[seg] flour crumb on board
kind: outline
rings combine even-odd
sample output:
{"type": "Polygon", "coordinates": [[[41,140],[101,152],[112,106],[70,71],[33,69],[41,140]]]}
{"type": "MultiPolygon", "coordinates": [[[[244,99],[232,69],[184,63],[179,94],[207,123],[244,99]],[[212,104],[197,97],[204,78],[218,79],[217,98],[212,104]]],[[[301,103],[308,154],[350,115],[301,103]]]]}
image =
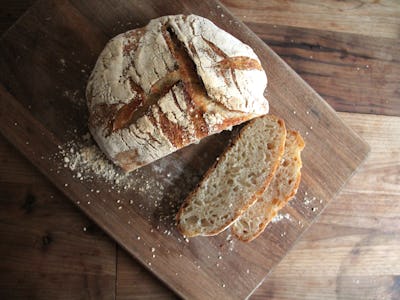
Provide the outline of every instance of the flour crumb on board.
{"type": "Polygon", "coordinates": [[[287,214],[277,214],[271,221],[272,223],[276,223],[282,221],[284,219],[291,221],[291,219],[290,214],[286,213],[287,214]]]}
{"type": "Polygon", "coordinates": [[[78,108],[85,107],[86,105],[86,101],[82,91],[77,89],[73,90],[65,90],[62,92],[62,96],[67,99],[74,105],[78,108]]]}
{"type": "MultiPolygon", "coordinates": [[[[104,155],[91,138],[89,133],[85,134],[79,139],[69,142],[62,146],[59,153],[63,158],[63,166],[70,169],[71,171],[75,171],[75,177],[82,181],[92,181],[97,177],[121,189],[130,187],[131,183],[127,174],[120,170],[110,161],[104,155]]],[[[100,193],[100,190],[96,190],[95,193],[100,193]]]]}
{"type": "MultiPolygon", "coordinates": [[[[56,160],[58,166],[55,171],[59,173],[64,169],[72,170],[72,177],[90,187],[90,193],[95,194],[94,198],[104,202],[107,197],[96,197],[109,193],[117,196],[114,201],[116,211],[129,211],[134,208],[150,223],[155,222],[151,231],[176,238],[179,243],[189,244],[188,238],[181,239],[181,235],[177,232],[175,216],[184,198],[197,183],[201,175],[197,171],[187,167],[184,161],[177,159],[161,160],[127,174],[109,160],[98,147],[89,133],[81,135],[74,131],[71,140],[59,146],[59,152],[50,158],[56,160]],[[96,189],[98,183],[102,185],[102,189],[96,189]],[[130,198],[125,198],[128,194],[130,198]]],[[[90,204],[90,201],[84,203],[90,204]]]]}
{"type": "Polygon", "coordinates": [[[323,199],[319,199],[318,201],[317,197],[308,195],[308,193],[306,190],[304,193],[303,204],[313,212],[316,212],[320,210],[320,205],[323,204],[323,199]]]}

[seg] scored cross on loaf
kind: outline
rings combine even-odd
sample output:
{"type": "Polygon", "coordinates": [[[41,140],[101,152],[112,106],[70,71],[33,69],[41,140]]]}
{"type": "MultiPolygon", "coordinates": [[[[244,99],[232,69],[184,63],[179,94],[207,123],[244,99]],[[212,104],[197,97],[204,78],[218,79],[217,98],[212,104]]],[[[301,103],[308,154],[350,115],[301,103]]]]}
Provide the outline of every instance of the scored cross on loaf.
{"type": "Polygon", "coordinates": [[[94,138],[102,150],[113,162],[129,172],[169,154],[189,144],[197,142],[204,137],[216,133],[253,118],[268,113],[268,102],[263,95],[267,82],[267,78],[258,58],[252,49],[205,18],[193,15],[175,15],[162,17],[151,21],[147,26],[118,35],[111,40],[100,55],[87,85],[87,101],[90,115],[89,128],[94,138]]]}

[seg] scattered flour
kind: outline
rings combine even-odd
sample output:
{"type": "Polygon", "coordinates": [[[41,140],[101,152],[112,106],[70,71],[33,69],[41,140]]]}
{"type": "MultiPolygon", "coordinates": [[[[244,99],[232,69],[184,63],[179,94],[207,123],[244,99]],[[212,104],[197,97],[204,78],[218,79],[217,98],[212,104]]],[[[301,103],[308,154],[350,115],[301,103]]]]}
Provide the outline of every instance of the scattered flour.
{"type": "Polygon", "coordinates": [[[272,223],[276,223],[281,221],[281,220],[285,219],[290,221],[291,219],[290,214],[287,213],[283,215],[281,214],[276,215],[271,221],[272,223]]]}
{"type": "Polygon", "coordinates": [[[132,187],[132,181],[130,178],[129,174],[126,174],[112,163],[101,151],[92,139],[89,133],[85,133],[79,140],[74,140],[67,143],[60,148],[60,153],[63,158],[64,167],[76,172],[75,177],[83,181],[91,181],[96,178],[100,178],[109,183],[112,183],[114,187],[117,187],[121,189],[127,189],[132,187]]]}

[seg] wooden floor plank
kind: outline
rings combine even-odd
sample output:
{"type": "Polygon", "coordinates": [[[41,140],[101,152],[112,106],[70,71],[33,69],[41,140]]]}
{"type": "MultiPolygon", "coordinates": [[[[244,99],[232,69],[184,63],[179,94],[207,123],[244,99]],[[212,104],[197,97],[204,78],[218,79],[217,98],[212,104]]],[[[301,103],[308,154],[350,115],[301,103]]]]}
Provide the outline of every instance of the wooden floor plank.
{"type": "Polygon", "coordinates": [[[355,34],[339,33],[326,30],[297,28],[286,26],[274,26],[270,24],[259,24],[251,21],[245,23],[261,38],[325,99],[338,111],[379,114],[400,116],[399,88],[400,84],[400,40],[387,38],[363,36],[355,34]]]}
{"type": "Polygon", "coordinates": [[[279,265],[268,279],[254,294],[253,299],[400,299],[400,181],[400,118],[368,115],[340,113],[344,120],[369,142],[372,150],[369,157],[358,173],[350,181],[336,200],[331,203],[318,220],[306,233],[302,239],[279,265]]]}
{"type": "Polygon", "coordinates": [[[115,243],[81,213],[28,162],[2,137],[0,137],[0,257],[0,299],[113,299],[115,295],[115,282],[116,248],[115,243]]]}
{"type": "Polygon", "coordinates": [[[243,0],[222,0],[221,2],[237,16],[244,21],[250,20],[257,23],[267,23],[277,25],[283,25],[314,29],[319,29],[345,33],[354,33],[368,36],[394,38],[398,39],[400,35],[400,2],[395,0],[380,0],[372,1],[368,0],[352,1],[338,1],[330,0],[316,1],[300,0],[283,2],[278,0],[273,1],[243,0]]]}

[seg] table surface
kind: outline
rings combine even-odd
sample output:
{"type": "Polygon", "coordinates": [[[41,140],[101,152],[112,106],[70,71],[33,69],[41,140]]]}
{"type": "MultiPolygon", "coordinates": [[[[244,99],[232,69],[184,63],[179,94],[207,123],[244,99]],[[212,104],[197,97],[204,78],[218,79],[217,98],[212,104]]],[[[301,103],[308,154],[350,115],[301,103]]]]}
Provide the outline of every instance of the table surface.
{"type": "MultiPolygon", "coordinates": [[[[255,293],[253,299],[400,299],[400,138],[400,1],[265,1],[223,0],[223,4],[254,31],[339,112],[340,117],[371,145],[371,154],[365,163],[337,197],[255,293]]],[[[32,298],[37,299],[169,299],[177,297],[156,278],[148,272],[78,210],[0,135],[0,299],[32,298]]],[[[30,0],[0,1],[0,32],[4,32],[34,1],[30,0]]]]}

